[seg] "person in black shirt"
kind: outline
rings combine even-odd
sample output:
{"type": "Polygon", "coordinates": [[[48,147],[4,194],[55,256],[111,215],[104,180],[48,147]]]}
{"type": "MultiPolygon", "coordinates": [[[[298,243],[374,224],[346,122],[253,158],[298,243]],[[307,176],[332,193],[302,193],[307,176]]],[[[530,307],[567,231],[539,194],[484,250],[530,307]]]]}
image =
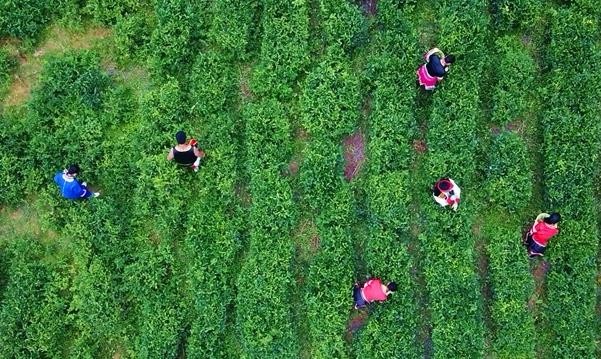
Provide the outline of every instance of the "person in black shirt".
{"type": "Polygon", "coordinates": [[[438,82],[444,78],[449,69],[449,65],[454,62],[455,59],[453,55],[445,55],[437,48],[433,48],[425,54],[424,59],[425,57],[426,64],[420,66],[416,72],[418,77],[418,84],[428,90],[433,90],[438,82]]]}
{"type": "Polygon", "coordinates": [[[167,158],[169,161],[173,160],[179,165],[191,167],[195,172],[199,169],[200,161],[204,156],[204,152],[197,147],[197,142],[195,139],[191,139],[187,144],[186,139],[186,135],[184,131],[178,131],[175,136],[178,144],[169,151],[167,158]]]}

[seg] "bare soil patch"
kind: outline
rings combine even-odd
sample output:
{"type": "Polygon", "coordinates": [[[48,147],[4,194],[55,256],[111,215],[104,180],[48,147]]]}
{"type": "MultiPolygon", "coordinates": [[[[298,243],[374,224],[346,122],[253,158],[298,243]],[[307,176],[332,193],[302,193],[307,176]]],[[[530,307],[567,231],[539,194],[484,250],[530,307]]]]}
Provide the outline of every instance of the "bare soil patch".
{"type": "Polygon", "coordinates": [[[289,163],[288,168],[289,175],[294,176],[298,173],[299,167],[299,161],[295,159],[296,160],[293,160],[289,163]]]}
{"type": "Polygon", "coordinates": [[[238,198],[243,206],[247,208],[251,206],[252,202],[252,198],[249,191],[247,186],[242,184],[238,184],[235,188],[235,193],[238,198]]]}
{"type": "Polygon", "coordinates": [[[359,329],[363,327],[368,317],[368,312],[367,308],[362,310],[355,310],[352,312],[348,322],[345,337],[347,341],[351,341],[353,336],[359,329]]]}
{"type": "Polygon", "coordinates": [[[239,82],[240,96],[244,102],[250,101],[255,97],[250,87],[249,81],[251,73],[251,66],[246,66],[241,69],[240,74],[239,82]]]}
{"type": "Polygon", "coordinates": [[[510,131],[518,134],[523,135],[525,132],[527,127],[525,121],[522,119],[518,118],[513,121],[507,124],[506,128],[510,131]]]}
{"type": "Polygon", "coordinates": [[[344,173],[345,178],[350,181],[354,179],[358,174],[364,163],[365,159],[365,139],[363,133],[357,132],[344,139],[343,143],[345,164],[344,173]]]}
{"type": "Polygon", "coordinates": [[[545,293],[545,286],[544,286],[546,275],[549,271],[550,267],[549,263],[545,260],[541,260],[532,270],[532,274],[535,281],[535,288],[534,292],[529,299],[527,304],[529,309],[534,312],[538,311],[537,310],[537,306],[542,299],[545,293]]]}
{"type": "Polygon", "coordinates": [[[426,152],[427,150],[427,145],[425,141],[423,140],[417,139],[413,141],[413,148],[417,153],[422,154],[426,152]]]}
{"type": "Polygon", "coordinates": [[[294,234],[295,241],[298,251],[299,259],[302,261],[306,261],[319,250],[320,246],[320,239],[319,234],[317,228],[315,224],[312,220],[308,219],[304,219],[299,222],[294,234]]]}

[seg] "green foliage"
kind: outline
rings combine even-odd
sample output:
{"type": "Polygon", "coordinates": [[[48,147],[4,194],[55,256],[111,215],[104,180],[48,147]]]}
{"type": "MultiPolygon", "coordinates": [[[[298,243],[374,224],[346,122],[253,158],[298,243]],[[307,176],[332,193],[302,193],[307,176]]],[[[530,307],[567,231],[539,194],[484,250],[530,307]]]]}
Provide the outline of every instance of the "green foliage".
{"type": "Polygon", "coordinates": [[[238,292],[236,306],[237,325],[245,358],[261,358],[267,356],[275,356],[283,358],[298,358],[299,345],[292,319],[291,292],[295,284],[291,269],[293,247],[290,241],[290,231],[295,215],[292,204],[292,195],[290,185],[282,175],[282,168],[290,156],[290,130],[283,105],[274,100],[265,100],[247,107],[244,115],[247,120],[246,135],[248,154],[248,171],[250,175],[250,194],[253,200],[249,215],[250,225],[250,248],[237,280],[238,292]]]}
{"type": "Polygon", "coordinates": [[[155,17],[147,11],[140,11],[121,18],[117,22],[114,28],[115,34],[115,42],[117,51],[120,58],[125,61],[132,60],[142,60],[149,56],[150,52],[150,44],[153,31],[155,27],[155,17]]]}
{"type": "Polygon", "coordinates": [[[345,49],[349,50],[358,45],[360,40],[366,37],[367,27],[365,23],[365,19],[362,15],[359,7],[347,0],[320,0],[318,4],[320,21],[324,36],[323,40],[325,44],[342,46],[345,49]]]}
{"type": "Polygon", "coordinates": [[[332,197],[327,206],[321,210],[316,222],[319,237],[315,255],[310,260],[309,272],[307,277],[305,299],[311,346],[311,356],[316,357],[329,357],[344,358],[348,356],[346,347],[343,337],[349,309],[352,305],[351,287],[353,282],[353,239],[352,226],[355,220],[353,213],[353,200],[349,185],[342,185],[332,197]]]}
{"type": "Polygon", "coordinates": [[[517,28],[531,27],[537,19],[541,16],[541,0],[493,0],[491,3],[491,16],[493,25],[499,30],[504,31],[508,31],[517,28]]]}
{"type": "Polygon", "coordinates": [[[532,100],[530,95],[533,91],[536,70],[536,66],[533,59],[515,37],[508,36],[508,37],[499,38],[496,42],[496,47],[499,54],[499,59],[498,63],[494,65],[494,72],[496,80],[494,90],[492,97],[493,104],[492,113],[492,121],[498,124],[504,125],[512,121],[520,121],[532,107],[532,100]]]}
{"type": "Polygon", "coordinates": [[[69,338],[71,321],[68,314],[69,298],[65,293],[69,287],[68,266],[63,262],[49,263],[44,260],[44,248],[34,238],[28,237],[13,238],[7,249],[9,256],[8,280],[0,304],[0,354],[5,358],[19,357],[62,357],[64,348],[62,344],[69,338]]]}
{"type": "Polygon", "coordinates": [[[263,5],[262,30],[261,50],[259,56],[259,64],[255,70],[251,85],[254,92],[260,95],[265,95],[271,93],[279,97],[289,97],[292,93],[292,89],[298,76],[308,61],[308,38],[309,24],[308,5],[306,0],[293,1],[279,0],[264,0],[263,5]]]}
{"type": "Polygon", "coordinates": [[[144,0],[140,1],[136,0],[87,0],[82,10],[83,13],[91,17],[96,21],[102,24],[111,25],[118,23],[123,19],[134,15],[144,9],[148,8],[150,4],[150,0],[144,0]]]}
{"type": "Polygon", "coordinates": [[[58,1],[52,0],[5,0],[0,3],[0,37],[15,37],[27,40],[37,38],[43,29],[51,20],[57,9],[58,1]]]}
{"type": "Polygon", "coordinates": [[[579,60],[590,56],[597,57],[601,52],[598,43],[599,24],[590,17],[572,9],[563,9],[554,13],[551,25],[551,43],[548,50],[549,59],[553,65],[548,81],[548,109],[543,115],[544,141],[543,151],[545,160],[544,175],[548,208],[560,212],[565,220],[560,223],[561,230],[556,240],[551,240],[548,250],[551,267],[548,277],[548,299],[544,314],[553,320],[550,327],[553,340],[552,355],[559,358],[595,356],[595,313],[596,294],[594,282],[596,277],[595,263],[598,252],[598,218],[599,208],[594,196],[601,150],[601,126],[598,120],[598,114],[601,109],[595,98],[601,97],[601,91],[595,86],[571,88],[573,83],[594,84],[601,80],[600,75],[582,68],[579,60]]]}
{"type": "Polygon", "coordinates": [[[155,6],[156,26],[151,34],[150,51],[152,55],[150,65],[158,77],[173,76],[184,74],[192,62],[193,56],[202,44],[202,31],[206,25],[203,21],[206,10],[206,0],[192,3],[181,0],[155,0],[155,6]]]}
{"type": "Polygon", "coordinates": [[[29,170],[23,164],[23,149],[27,148],[27,131],[17,117],[16,113],[7,113],[4,115],[0,115],[0,120],[3,124],[0,128],[0,203],[3,204],[15,205],[24,199],[27,182],[19,179],[25,178],[29,170]]]}
{"type": "Polygon", "coordinates": [[[319,66],[306,77],[300,101],[300,107],[302,112],[302,124],[311,139],[305,149],[303,155],[304,159],[301,167],[300,180],[303,191],[304,199],[308,207],[313,209],[324,208],[342,179],[342,160],[341,145],[344,135],[350,134],[355,128],[358,119],[359,85],[357,77],[353,76],[350,68],[345,62],[340,50],[331,47],[319,66]]]}
{"type": "Polygon", "coordinates": [[[224,59],[237,60],[246,59],[250,41],[252,32],[255,31],[253,21],[260,6],[260,2],[256,0],[249,1],[241,0],[220,0],[212,2],[211,12],[213,16],[208,36],[209,40],[216,45],[216,47],[222,51],[220,54],[224,59]]]}
{"type": "MultiPolygon", "coordinates": [[[[536,336],[535,332],[534,321],[528,310],[528,301],[534,290],[534,283],[529,271],[529,266],[525,259],[526,253],[521,243],[521,234],[519,230],[519,225],[499,223],[495,218],[489,217],[483,231],[488,243],[486,248],[489,259],[488,269],[492,295],[491,315],[494,326],[492,350],[498,358],[507,358],[522,357],[526,358],[535,357],[535,341],[531,339],[536,336]]],[[[503,218],[503,208],[498,208],[499,218],[503,218]]]]}
{"type": "Polygon", "coordinates": [[[370,274],[381,278],[385,281],[396,281],[398,289],[386,302],[370,310],[370,318],[352,345],[357,357],[374,358],[383,357],[408,358],[421,356],[423,349],[415,345],[415,335],[417,331],[417,307],[414,300],[415,286],[411,275],[414,263],[407,250],[410,195],[415,190],[409,176],[409,170],[413,157],[411,141],[417,130],[415,116],[412,108],[415,102],[414,67],[412,61],[419,51],[414,46],[416,33],[412,32],[406,19],[411,16],[410,10],[400,11],[395,1],[381,1],[378,5],[380,15],[380,25],[384,30],[376,35],[375,49],[366,70],[373,93],[373,107],[369,121],[367,151],[369,170],[365,188],[369,217],[368,236],[364,241],[365,245],[364,258],[370,274]]]}
{"type": "Polygon", "coordinates": [[[488,184],[487,185],[487,198],[491,203],[511,212],[525,208],[532,198],[533,186],[533,182],[534,178],[532,172],[533,164],[526,145],[521,137],[515,133],[505,132],[495,138],[491,147],[489,165],[487,169],[488,184]]]}
{"type": "Polygon", "coordinates": [[[102,156],[103,131],[111,125],[112,118],[104,118],[100,116],[104,94],[110,84],[108,77],[100,70],[98,57],[88,52],[66,54],[61,57],[50,58],[43,68],[40,83],[33,93],[28,105],[28,112],[23,122],[28,134],[28,148],[23,155],[22,160],[36,165],[32,167],[32,173],[27,186],[28,190],[36,190],[41,183],[46,182],[49,176],[70,163],[79,163],[87,179],[94,179],[89,174],[91,169],[95,168],[102,156]]]}
{"type": "Polygon", "coordinates": [[[1,48],[0,49],[0,99],[2,99],[6,93],[10,84],[11,73],[16,66],[16,60],[10,56],[9,52],[1,48]]]}

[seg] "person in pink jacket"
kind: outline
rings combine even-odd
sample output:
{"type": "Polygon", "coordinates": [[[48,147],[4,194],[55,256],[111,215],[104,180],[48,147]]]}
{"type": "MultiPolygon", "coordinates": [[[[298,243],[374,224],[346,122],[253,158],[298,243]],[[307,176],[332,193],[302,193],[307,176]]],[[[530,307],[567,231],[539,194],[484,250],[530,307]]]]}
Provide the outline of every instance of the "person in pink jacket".
{"type": "Polygon", "coordinates": [[[424,56],[426,63],[419,67],[416,72],[418,79],[418,85],[423,87],[426,90],[434,90],[438,82],[444,78],[449,70],[449,66],[455,61],[455,57],[452,55],[445,55],[442,51],[437,48],[433,48],[427,52],[424,56]]]}

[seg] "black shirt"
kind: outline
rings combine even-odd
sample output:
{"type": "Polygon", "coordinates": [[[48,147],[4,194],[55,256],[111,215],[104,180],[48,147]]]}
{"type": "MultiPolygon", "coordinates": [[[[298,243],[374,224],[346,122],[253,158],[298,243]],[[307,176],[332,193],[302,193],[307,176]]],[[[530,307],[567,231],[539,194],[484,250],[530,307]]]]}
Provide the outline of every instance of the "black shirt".
{"type": "Polygon", "coordinates": [[[432,54],[429,58],[429,60],[426,66],[427,71],[430,76],[441,77],[445,76],[446,74],[445,67],[442,65],[441,60],[439,56],[435,54],[432,54]]]}
{"type": "Polygon", "coordinates": [[[196,161],[197,157],[194,152],[194,148],[191,146],[189,150],[187,151],[182,152],[178,151],[174,146],[173,151],[173,153],[175,162],[182,165],[192,165],[196,161]]]}

